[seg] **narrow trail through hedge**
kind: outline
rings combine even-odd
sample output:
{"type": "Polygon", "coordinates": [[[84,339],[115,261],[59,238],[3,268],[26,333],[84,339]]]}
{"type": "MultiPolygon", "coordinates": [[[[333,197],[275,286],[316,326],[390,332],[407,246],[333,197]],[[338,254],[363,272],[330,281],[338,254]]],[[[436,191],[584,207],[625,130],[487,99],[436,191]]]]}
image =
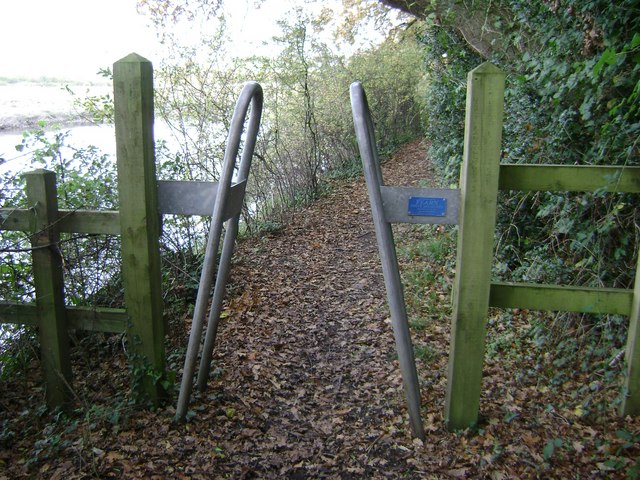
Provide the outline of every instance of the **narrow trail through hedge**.
{"type": "MultiPolygon", "coordinates": [[[[221,378],[210,381],[208,393],[224,392],[219,405],[208,405],[205,398],[193,408],[221,413],[233,408],[233,422],[225,415],[224,441],[219,444],[225,452],[236,452],[226,459],[246,474],[253,472],[260,476],[283,476],[316,477],[338,472],[356,477],[367,476],[380,469],[399,472],[410,470],[406,462],[407,450],[394,445],[384,431],[390,426],[399,431],[408,429],[400,376],[394,357],[394,344],[385,306],[386,298],[365,185],[361,178],[358,182],[338,185],[334,192],[296,214],[294,221],[277,234],[245,242],[239,248],[231,279],[239,295],[230,303],[227,316],[219,333],[220,343],[215,356],[216,365],[224,365],[221,378]]],[[[407,145],[387,170],[387,182],[402,184],[425,176],[425,151],[421,143],[407,145]]]]}
{"type": "MultiPolygon", "coordinates": [[[[386,303],[384,286],[364,179],[336,182],[330,194],[297,213],[289,224],[278,232],[240,242],[232,269],[230,290],[220,326],[209,388],[191,401],[192,418],[186,423],[173,423],[173,405],[154,412],[127,407],[129,373],[119,337],[107,337],[102,341],[83,342],[73,348],[74,378],[78,411],[68,419],[52,422],[52,417],[41,413],[42,397],[39,363],[33,360],[20,377],[0,383],[0,480],[19,478],[167,478],[190,479],[235,478],[321,478],[344,479],[385,478],[592,478],[623,478],[640,452],[637,442],[615,432],[640,436],[638,419],[618,419],[612,406],[597,416],[581,416],[574,395],[586,378],[580,371],[563,385],[545,383],[540,361],[515,336],[509,345],[495,342],[504,326],[490,320],[489,335],[494,353],[486,360],[481,407],[484,420],[477,432],[452,433],[445,430],[443,417],[450,319],[447,311],[452,273],[442,265],[429,265],[441,286],[417,294],[437,298],[439,313],[413,335],[416,346],[426,345],[431,353],[418,361],[427,442],[412,441],[386,303]]],[[[408,143],[382,168],[387,185],[414,185],[431,176],[424,142],[408,143]]],[[[173,326],[168,338],[172,345],[186,346],[190,319],[185,314],[184,329],[173,326]]],[[[513,312],[509,331],[530,328],[527,312],[513,312]]],[[[398,236],[418,241],[425,233],[400,226],[398,236]]],[[[598,400],[610,403],[617,390],[604,388],[598,400]]],[[[403,269],[421,269],[420,260],[403,260],[403,269]]],[[[168,363],[180,367],[185,358],[170,354],[168,363]]]]}

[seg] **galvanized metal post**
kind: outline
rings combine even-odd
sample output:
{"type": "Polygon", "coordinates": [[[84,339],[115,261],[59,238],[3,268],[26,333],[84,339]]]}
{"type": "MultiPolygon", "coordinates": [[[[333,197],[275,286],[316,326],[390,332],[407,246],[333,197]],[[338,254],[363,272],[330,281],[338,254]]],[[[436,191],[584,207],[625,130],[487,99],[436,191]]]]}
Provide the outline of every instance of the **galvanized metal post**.
{"type": "MultiPolygon", "coordinates": [[[[251,100],[252,109],[237,177],[238,182],[247,181],[258,135],[263,105],[263,94],[260,85],[254,82],[249,82],[241,93],[234,112],[227,148],[230,148],[230,156],[235,159],[238,153],[245,117],[251,100]]],[[[202,354],[198,377],[198,391],[204,391],[209,375],[212,354],[215,343],[224,294],[229,273],[232,256],[239,226],[240,213],[230,220],[225,234],[220,261],[220,265],[216,281],[202,354]]]]}
{"type": "MultiPolygon", "coordinates": [[[[185,418],[193,384],[193,377],[199,349],[208,301],[216,269],[216,263],[225,214],[230,193],[233,174],[243,129],[245,117],[249,107],[249,101],[254,98],[252,115],[250,120],[249,131],[253,137],[257,137],[262,108],[262,90],[258,83],[249,82],[244,88],[236,105],[227,142],[226,150],[214,206],[197,297],[196,301],[176,412],[176,418],[180,419],[185,418]]],[[[233,245],[229,244],[223,253],[220,280],[216,282],[217,294],[215,292],[214,317],[219,313],[233,245]]],[[[246,138],[245,152],[248,157],[252,156],[256,138],[246,138]]],[[[232,227],[227,233],[230,242],[236,241],[237,228],[232,227]]],[[[215,336],[212,332],[211,347],[215,336]]],[[[245,175],[249,172],[247,164],[245,175]]],[[[217,317],[214,322],[217,328],[217,317]]]]}
{"type": "Polygon", "coordinates": [[[419,384],[410,333],[391,225],[385,218],[381,190],[383,182],[375,141],[373,127],[366,98],[362,86],[358,81],[351,85],[351,101],[355,127],[367,185],[387,293],[393,329],[410,419],[411,429],[413,436],[421,439],[425,438],[420,411],[421,402],[419,384]]]}

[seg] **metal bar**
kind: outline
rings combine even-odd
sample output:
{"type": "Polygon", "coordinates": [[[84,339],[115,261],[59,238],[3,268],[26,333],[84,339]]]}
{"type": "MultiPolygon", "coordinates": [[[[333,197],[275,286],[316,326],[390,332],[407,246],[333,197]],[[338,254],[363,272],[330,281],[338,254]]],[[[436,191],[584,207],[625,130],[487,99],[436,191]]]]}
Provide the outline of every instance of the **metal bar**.
{"type": "MultiPolygon", "coordinates": [[[[252,111],[250,117],[242,155],[238,171],[239,184],[244,185],[238,205],[237,214],[231,221],[225,235],[222,251],[219,270],[216,282],[202,355],[198,377],[198,389],[203,392],[209,375],[212,355],[215,344],[223,297],[229,273],[231,259],[233,252],[238,231],[240,216],[240,210],[244,197],[244,189],[246,185],[259,130],[263,100],[260,85],[252,83],[242,92],[234,113],[234,120],[237,113],[241,119],[245,118],[250,100],[252,100],[252,111]]],[[[239,147],[240,137],[233,137],[230,141],[234,142],[233,147],[236,157],[239,147]]]]}
{"type": "Polygon", "coordinates": [[[410,419],[412,435],[421,439],[425,438],[420,411],[420,390],[400,276],[391,226],[385,218],[385,213],[381,191],[383,184],[382,174],[376,148],[373,126],[365,93],[361,83],[355,81],[350,88],[353,119],[367,185],[389,304],[393,329],[410,419]]]}
{"type": "MultiPolygon", "coordinates": [[[[205,181],[158,181],[158,211],[162,214],[193,215],[210,216],[214,208],[218,189],[218,183],[205,181]]],[[[246,180],[230,186],[228,202],[223,215],[223,222],[236,216],[241,210],[246,188],[246,180]]]]}
{"type": "Polygon", "coordinates": [[[197,215],[208,216],[212,214],[218,190],[218,183],[206,181],[158,181],[158,211],[162,214],[193,215],[197,215]]]}
{"type": "Polygon", "coordinates": [[[224,238],[219,268],[214,289],[214,294],[212,299],[203,349],[200,364],[197,382],[197,389],[202,392],[206,387],[209,375],[213,351],[215,344],[224,295],[228,278],[236,238],[238,232],[239,216],[236,216],[230,223],[224,238]]]}
{"type": "Polygon", "coordinates": [[[445,189],[401,187],[380,186],[385,220],[390,223],[431,224],[458,224],[458,219],[460,199],[460,191],[456,189],[445,189]],[[418,208],[412,211],[411,203],[415,201],[422,204],[427,203],[427,208],[418,208]],[[437,208],[429,208],[430,203],[435,203],[437,208]],[[444,212],[436,211],[444,205],[444,212]]]}
{"type": "Polygon", "coordinates": [[[239,149],[246,115],[250,104],[252,105],[248,131],[246,136],[239,178],[246,180],[250,163],[246,163],[243,171],[244,160],[252,157],[260,122],[263,102],[262,88],[255,82],[248,82],[244,87],[236,104],[227,141],[221,176],[219,183],[212,215],[211,227],[208,238],[203,268],[198,291],[192,324],[176,411],[176,418],[181,419],[185,418],[193,384],[193,376],[202,334],[204,318],[216,268],[216,262],[224,218],[224,214],[227,207],[234,167],[239,149]]]}

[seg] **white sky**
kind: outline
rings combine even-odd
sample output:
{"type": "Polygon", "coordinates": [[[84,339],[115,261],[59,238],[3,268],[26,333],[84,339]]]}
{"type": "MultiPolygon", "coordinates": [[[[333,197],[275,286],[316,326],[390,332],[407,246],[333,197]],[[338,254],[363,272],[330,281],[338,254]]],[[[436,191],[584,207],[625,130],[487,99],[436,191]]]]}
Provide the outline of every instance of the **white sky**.
{"type": "Polygon", "coordinates": [[[97,80],[96,72],[101,68],[109,67],[117,60],[133,52],[146,56],[153,56],[157,45],[154,31],[146,26],[147,20],[136,13],[135,6],[136,0],[0,0],[0,76],[18,77],[23,76],[32,77],[43,76],[97,80]]]}
{"type": "MultiPolygon", "coordinates": [[[[136,13],[136,0],[0,0],[0,76],[36,78],[42,76],[70,79],[98,80],[97,71],[101,68],[109,67],[116,61],[132,52],[140,54],[153,62],[159,59],[162,49],[147,18],[136,13]]],[[[275,22],[296,4],[304,3],[299,0],[266,0],[258,10],[252,0],[226,0],[226,8],[231,10],[230,35],[239,40],[234,43],[245,48],[247,53],[280,32],[275,22]]],[[[321,3],[332,5],[340,4],[339,0],[333,0],[321,3]]]]}

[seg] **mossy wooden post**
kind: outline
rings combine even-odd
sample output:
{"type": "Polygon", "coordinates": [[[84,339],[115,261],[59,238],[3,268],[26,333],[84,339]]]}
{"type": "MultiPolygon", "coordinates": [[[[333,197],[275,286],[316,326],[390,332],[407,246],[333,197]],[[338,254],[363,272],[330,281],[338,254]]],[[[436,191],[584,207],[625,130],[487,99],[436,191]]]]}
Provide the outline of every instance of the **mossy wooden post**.
{"type": "Polygon", "coordinates": [[[47,170],[38,170],[25,174],[28,203],[33,214],[31,243],[33,248],[32,257],[40,342],[41,346],[42,364],[46,385],[46,397],[47,405],[52,408],[65,406],[70,398],[70,388],[72,380],[69,351],[69,345],[64,298],[64,290],[62,260],[58,247],[59,239],[59,231],[57,227],[58,209],[56,181],[55,173],[47,170]]]}
{"type": "Polygon", "coordinates": [[[128,341],[135,377],[142,375],[144,392],[153,403],[158,403],[164,393],[158,382],[153,380],[153,376],[165,374],[163,306],[161,292],[161,279],[159,245],[160,221],[157,205],[157,188],[153,131],[154,114],[153,91],[153,70],[151,62],[136,54],[131,54],[114,64],[113,74],[114,88],[114,106],[122,252],[122,272],[125,291],[125,304],[129,316],[128,341]]]}
{"type": "Polygon", "coordinates": [[[492,64],[484,63],[468,74],[464,151],[460,182],[461,196],[457,253],[457,268],[454,286],[453,316],[445,413],[448,428],[452,430],[467,428],[477,422],[483,364],[487,314],[489,303],[491,268],[493,258],[496,212],[503,117],[504,87],[504,73],[492,64]]]}
{"type": "Polygon", "coordinates": [[[620,410],[621,415],[632,415],[636,416],[640,415],[640,311],[640,253],[639,255],[634,286],[631,312],[629,318],[629,323],[626,353],[625,357],[627,366],[626,375],[624,382],[624,391],[625,395],[620,410]]]}

